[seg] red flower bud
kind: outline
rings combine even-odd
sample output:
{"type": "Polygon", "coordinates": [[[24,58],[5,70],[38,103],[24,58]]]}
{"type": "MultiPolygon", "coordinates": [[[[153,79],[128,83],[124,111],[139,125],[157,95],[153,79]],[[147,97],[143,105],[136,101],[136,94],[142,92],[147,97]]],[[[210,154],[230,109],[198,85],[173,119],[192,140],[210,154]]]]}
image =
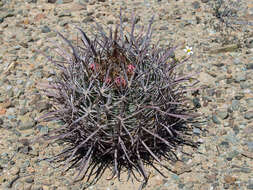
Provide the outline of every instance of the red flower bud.
{"type": "Polygon", "coordinates": [[[124,88],[126,86],[126,82],[124,78],[122,77],[117,77],[115,80],[115,82],[117,86],[121,86],[121,84],[124,88]]]}
{"type": "Polygon", "coordinates": [[[128,64],[128,67],[127,72],[131,74],[133,74],[133,72],[135,68],[135,66],[130,64],[129,66],[128,64]]]}
{"type": "Polygon", "coordinates": [[[107,84],[111,83],[111,78],[110,77],[105,79],[105,83],[107,84]]]}
{"type": "Polygon", "coordinates": [[[95,63],[91,63],[89,66],[92,71],[95,71],[95,67],[96,65],[96,70],[98,70],[98,65],[96,64],[95,66],[95,63]]]}

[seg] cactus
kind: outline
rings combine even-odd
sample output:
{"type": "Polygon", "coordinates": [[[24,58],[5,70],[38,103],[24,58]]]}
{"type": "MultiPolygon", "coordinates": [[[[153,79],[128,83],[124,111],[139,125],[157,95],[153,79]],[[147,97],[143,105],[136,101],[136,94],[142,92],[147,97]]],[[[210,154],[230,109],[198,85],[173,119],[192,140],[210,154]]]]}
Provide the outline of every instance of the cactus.
{"type": "Polygon", "coordinates": [[[62,161],[71,168],[77,167],[79,171],[75,179],[82,179],[86,176],[88,181],[95,175],[94,179],[99,178],[107,167],[111,168],[112,174],[111,178],[116,177],[120,178],[120,174],[125,170],[138,181],[137,172],[143,179],[145,185],[148,180],[149,176],[144,166],[149,165],[155,168],[154,162],[168,169],[162,162],[163,158],[170,160],[177,160],[178,158],[175,152],[178,146],[185,145],[196,147],[196,143],[192,141],[192,131],[188,123],[197,116],[186,104],[186,93],[191,90],[193,75],[180,76],[175,69],[186,62],[187,58],[180,61],[172,56],[175,48],[159,49],[157,45],[151,45],[153,16],[150,21],[146,32],[135,33],[135,18],[132,19],[131,32],[125,35],[121,15],[120,22],[114,31],[110,30],[108,36],[101,26],[97,24],[98,35],[92,40],[81,29],[77,27],[81,35],[82,44],[74,45],[61,34],[58,35],[70,46],[72,54],[69,54],[59,46],[58,51],[64,60],[58,61],[51,60],[58,67],[61,72],[45,91],[53,105],[52,110],[42,117],[44,121],[60,121],[62,125],[44,138],[60,140],[67,143],[67,148],[53,158],[62,161]]]}

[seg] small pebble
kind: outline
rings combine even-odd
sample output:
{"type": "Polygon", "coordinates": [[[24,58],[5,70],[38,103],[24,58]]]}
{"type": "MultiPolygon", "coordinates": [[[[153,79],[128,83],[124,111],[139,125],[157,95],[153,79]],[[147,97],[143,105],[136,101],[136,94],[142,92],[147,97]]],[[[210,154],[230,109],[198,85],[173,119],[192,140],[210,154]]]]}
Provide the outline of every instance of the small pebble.
{"type": "Polygon", "coordinates": [[[223,110],[219,110],[215,113],[217,113],[217,116],[223,120],[228,118],[228,113],[227,109],[221,109],[223,110]]]}
{"type": "Polygon", "coordinates": [[[245,113],[244,118],[248,120],[253,119],[253,111],[249,111],[245,113]]]}
{"type": "Polygon", "coordinates": [[[215,114],[213,114],[212,119],[215,124],[221,124],[220,120],[218,118],[215,114]]]}
{"type": "Polygon", "coordinates": [[[195,97],[193,100],[193,104],[195,108],[200,108],[201,107],[200,100],[198,97],[195,97]]]}
{"type": "Polygon", "coordinates": [[[249,190],[253,189],[253,183],[248,185],[247,184],[247,189],[251,189],[249,190]]]}
{"type": "Polygon", "coordinates": [[[237,111],[239,109],[240,105],[240,101],[238,100],[232,100],[232,107],[233,111],[237,111]]]}
{"type": "Polygon", "coordinates": [[[51,31],[49,27],[47,26],[43,26],[41,29],[42,34],[43,33],[47,33],[51,31]]]}
{"type": "Polygon", "coordinates": [[[210,1],[208,0],[201,0],[202,3],[206,3],[210,1]]]}
{"type": "Polygon", "coordinates": [[[245,81],[246,81],[246,74],[243,72],[239,73],[235,76],[234,80],[235,78],[235,82],[240,83],[238,82],[245,81]]]}
{"type": "Polygon", "coordinates": [[[246,64],[246,69],[251,70],[253,70],[253,62],[246,64]]]}
{"type": "Polygon", "coordinates": [[[29,176],[29,178],[28,176],[25,180],[26,183],[33,183],[34,181],[34,177],[29,176]]]}
{"type": "Polygon", "coordinates": [[[229,161],[230,161],[239,154],[239,152],[235,150],[233,151],[228,154],[226,159],[229,161]]]}
{"type": "Polygon", "coordinates": [[[253,152],[253,141],[249,141],[251,142],[247,142],[248,150],[252,152],[253,152]]]}
{"type": "Polygon", "coordinates": [[[200,3],[198,1],[194,1],[192,4],[193,8],[195,9],[199,9],[200,7],[200,3]]]}
{"type": "Polygon", "coordinates": [[[193,133],[197,135],[200,135],[201,134],[201,130],[198,128],[194,127],[193,129],[193,133]]]}

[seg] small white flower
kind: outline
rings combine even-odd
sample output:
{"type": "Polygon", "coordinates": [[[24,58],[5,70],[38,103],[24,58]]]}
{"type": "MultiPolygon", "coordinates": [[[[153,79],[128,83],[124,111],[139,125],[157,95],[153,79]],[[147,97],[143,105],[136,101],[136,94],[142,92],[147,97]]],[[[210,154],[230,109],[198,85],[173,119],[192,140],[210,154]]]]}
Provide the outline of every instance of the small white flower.
{"type": "Polygon", "coordinates": [[[193,54],[192,47],[186,46],[187,47],[183,50],[189,55],[193,54]]]}

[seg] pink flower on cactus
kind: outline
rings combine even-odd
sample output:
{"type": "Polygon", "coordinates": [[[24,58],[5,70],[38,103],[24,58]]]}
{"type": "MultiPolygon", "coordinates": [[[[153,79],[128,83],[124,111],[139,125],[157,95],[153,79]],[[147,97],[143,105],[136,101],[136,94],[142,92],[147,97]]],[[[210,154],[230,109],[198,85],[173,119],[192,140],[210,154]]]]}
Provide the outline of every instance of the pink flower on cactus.
{"type": "Polygon", "coordinates": [[[109,77],[110,78],[106,78],[105,81],[106,84],[110,84],[111,82],[111,78],[109,77]]]}
{"type": "Polygon", "coordinates": [[[115,80],[115,82],[117,86],[121,86],[122,84],[123,87],[126,86],[126,82],[124,78],[122,77],[117,77],[115,80]]]}
{"type": "Polygon", "coordinates": [[[129,66],[128,64],[128,67],[127,72],[131,74],[133,74],[135,67],[135,66],[130,64],[129,66]]]}
{"type": "Polygon", "coordinates": [[[95,71],[95,67],[96,65],[96,71],[98,69],[98,65],[97,64],[95,65],[95,63],[91,63],[89,66],[92,71],[95,71]]]}
{"type": "Polygon", "coordinates": [[[90,69],[93,70],[95,69],[95,64],[93,63],[89,65],[90,69]]]}

